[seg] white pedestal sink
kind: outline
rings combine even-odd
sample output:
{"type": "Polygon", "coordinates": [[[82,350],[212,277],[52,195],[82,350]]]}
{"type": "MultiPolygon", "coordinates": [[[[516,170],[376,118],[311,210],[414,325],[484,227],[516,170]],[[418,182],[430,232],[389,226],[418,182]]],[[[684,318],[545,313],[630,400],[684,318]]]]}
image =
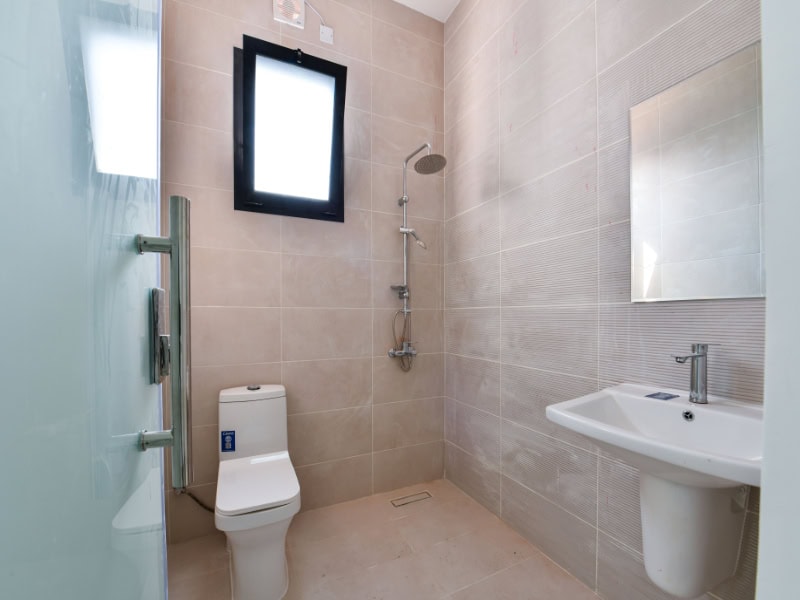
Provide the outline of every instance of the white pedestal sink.
{"type": "Polygon", "coordinates": [[[644,561],[648,576],[662,589],[678,597],[693,598],[711,589],[735,573],[746,509],[747,485],[760,486],[762,443],[762,406],[709,396],[709,403],[704,405],[689,403],[688,393],[654,386],[623,384],[572,400],[547,406],[547,419],[592,439],[599,447],[639,468],[644,561]],[[675,399],[663,400],[646,397],[656,392],[675,394],[675,399]]]}

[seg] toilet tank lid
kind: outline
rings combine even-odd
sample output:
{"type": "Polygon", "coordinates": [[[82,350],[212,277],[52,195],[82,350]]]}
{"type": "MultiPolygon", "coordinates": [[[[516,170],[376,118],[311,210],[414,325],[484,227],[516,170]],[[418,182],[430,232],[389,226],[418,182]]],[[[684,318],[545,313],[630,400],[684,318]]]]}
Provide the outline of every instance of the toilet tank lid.
{"type": "Polygon", "coordinates": [[[254,401],[273,398],[280,398],[286,395],[285,387],[283,385],[271,384],[255,384],[253,385],[245,386],[221,390],[219,397],[219,402],[241,402],[254,401]]]}

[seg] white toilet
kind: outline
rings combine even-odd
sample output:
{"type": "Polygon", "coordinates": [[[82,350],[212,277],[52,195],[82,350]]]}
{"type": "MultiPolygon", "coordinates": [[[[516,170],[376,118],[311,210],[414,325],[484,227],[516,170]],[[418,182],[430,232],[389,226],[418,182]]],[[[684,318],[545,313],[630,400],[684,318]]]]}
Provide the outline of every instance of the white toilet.
{"type": "Polygon", "coordinates": [[[220,463],[215,510],[215,526],[226,534],[231,555],[233,600],[280,600],[286,593],[288,586],[288,574],[285,549],[285,539],[292,518],[300,510],[300,488],[288,451],[286,393],[282,385],[254,385],[222,390],[219,396],[220,463]]]}

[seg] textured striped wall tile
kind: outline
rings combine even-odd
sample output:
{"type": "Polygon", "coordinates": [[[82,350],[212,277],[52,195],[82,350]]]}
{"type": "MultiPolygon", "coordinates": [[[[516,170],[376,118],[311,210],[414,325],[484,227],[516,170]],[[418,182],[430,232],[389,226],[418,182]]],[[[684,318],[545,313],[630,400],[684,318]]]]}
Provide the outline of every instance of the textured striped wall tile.
{"type": "Polygon", "coordinates": [[[642,551],[641,521],[639,487],[639,473],[637,469],[623,462],[603,456],[600,458],[598,502],[598,527],[604,532],[638,552],[642,551]]]}
{"type": "Polygon", "coordinates": [[[597,385],[594,379],[579,378],[569,375],[510,365],[502,365],[502,417],[520,424],[526,427],[588,450],[594,452],[595,446],[589,439],[553,423],[546,418],[545,410],[548,405],[576,398],[597,391],[597,385]]]}
{"type": "Polygon", "coordinates": [[[450,354],[447,354],[445,365],[445,394],[450,398],[496,415],[500,415],[500,363],[450,354]]]}
{"type": "Polygon", "coordinates": [[[760,4],[758,0],[712,0],[692,14],[691,18],[679,22],[601,74],[599,78],[599,126],[601,147],[626,138],[629,134],[628,112],[630,108],[760,39],[760,4]]]}
{"type": "Polygon", "coordinates": [[[445,307],[452,308],[488,307],[500,305],[500,254],[491,255],[448,264],[445,267],[445,307]]]}
{"type": "Polygon", "coordinates": [[[446,351],[450,353],[496,361],[500,358],[500,308],[472,308],[470,309],[450,309],[445,311],[445,337],[446,351]]]}
{"type": "Polygon", "coordinates": [[[600,306],[600,378],[609,380],[658,384],[684,389],[689,387],[689,365],[677,365],[670,355],[690,352],[692,343],[714,343],[709,352],[708,369],[709,393],[747,401],[761,402],[763,395],[764,330],[765,303],[763,299],[737,299],[600,306]]]}
{"type": "MultiPolygon", "coordinates": [[[[595,585],[596,563],[596,539],[597,531],[594,527],[571,514],[534,492],[506,477],[502,477],[502,518],[544,552],[553,560],[594,590],[595,585]]],[[[623,595],[613,598],[625,598],[623,595]]]]}
{"type": "Polygon", "coordinates": [[[448,164],[454,168],[458,168],[481,154],[486,150],[497,147],[499,136],[498,123],[497,119],[487,118],[487,115],[497,115],[498,92],[493,92],[478,103],[446,132],[445,141],[445,150],[448,160],[448,164]]]}
{"type": "Polygon", "coordinates": [[[502,453],[503,475],[531,489],[571,513],[594,525],[596,521],[597,507],[597,455],[559,441],[508,421],[503,421],[502,432],[502,453]]]}
{"type": "Polygon", "coordinates": [[[499,192],[499,154],[496,147],[488,149],[473,159],[467,162],[460,167],[452,170],[448,168],[445,195],[445,218],[450,219],[464,212],[496,198],[499,192]]]}
{"type": "Polygon", "coordinates": [[[630,220],[630,142],[626,137],[624,140],[603,148],[599,152],[599,181],[598,186],[599,226],[630,220]]]}
{"type": "Polygon", "coordinates": [[[498,85],[497,74],[497,39],[493,37],[481,48],[477,52],[461,72],[451,81],[447,83],[445,103],[445,130],[448,131],[485,98],[496,90],[498,85]]]}
{"type": "Polygon", "coordinates": [[[374,492],[378,493],[392,490],[422,482],[439,479],[443,476],[444,468],[444,453],[443,440],[428,443],[373,453],[374,483],[374,492]]]}
{"type": "Polygon", "coordinates": [[[445,263],[449,263],[494,253],[500,251],[499,218],[499,203],[496,199],[445,222],[445,263]]]}
{"type": "Polygon", "coordinates": [[[445,477],[456,485],[469,495],[494,513],[499,515],[501,508],[500,498],[501,492],[501,477],[499,469],[487,465],[450,443],[445,443],[445,477]]]}
{"type": "Polygon", "coordinates": [[[629,222],[624,222],[599,228],[599,278],[599,302],[603,304],[610,303],[623,303],[630,302],[631,294],[631,255],[630,226],[629,222]]]}
{"type": "Polygon", "coordinates": [[[567,304],[596,304],[598,297],[598,234],[596,229],[586,232],[542,242],[520,248],[504,251],[502,255],[502,306],[547,306],[567,304]]]}
{"type": "Polygon", "coordinates": [[[504,363],[555,371],[585,377],[595,377],[597,373],[597,309],[593,307],[548,307],[544,308],[504,308],[502,314],[502,341],[501,350],[504,363]]]}
{"type": "Polygon", "coordinates": [[[508,134],[500,143],[500,191],[505,192],[530,182],[563,166],[592,154],[597,149],[597,81],[593,79],[576,90],[536,117],[522,125],[512,124],[511,131],[503,132],[508,134]]]}
{"type": "Polygon", "coordinates": [[[756,583],[756,576],[758,557],[759,518],[758,513],[748,512],[746,518],[740,550],[739,562],[734,577],[717,586],[711,593],[723,600],[751,600],[755,599],[756,583]]]}
{"type": "Polygon", "coordinates": [[[597,161],[595,156],[591,155],[545,176],[534,182],[515,189],[500,198],[500,232],[502,249],[508,249],[597,227],[597,161]]]}
{"type": "Polygon", "coordinates": [[[482,463],[492,467],[499,467],[501,463],[501,421],[499,417],[448,398],[445,403],[446,436],[448,441],[474,457],[482,463]]]}

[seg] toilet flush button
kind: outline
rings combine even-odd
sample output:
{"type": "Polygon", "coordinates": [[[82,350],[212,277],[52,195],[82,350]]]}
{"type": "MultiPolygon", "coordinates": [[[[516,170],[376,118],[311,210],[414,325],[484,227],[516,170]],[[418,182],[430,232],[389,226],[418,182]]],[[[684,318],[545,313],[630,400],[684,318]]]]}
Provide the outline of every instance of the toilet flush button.
{"type": "Polygon", "coordinates": [[[259,385],[248,385],[247,388],[248,391],[256,391],[261,389],[261,386],[259,385]]]}

